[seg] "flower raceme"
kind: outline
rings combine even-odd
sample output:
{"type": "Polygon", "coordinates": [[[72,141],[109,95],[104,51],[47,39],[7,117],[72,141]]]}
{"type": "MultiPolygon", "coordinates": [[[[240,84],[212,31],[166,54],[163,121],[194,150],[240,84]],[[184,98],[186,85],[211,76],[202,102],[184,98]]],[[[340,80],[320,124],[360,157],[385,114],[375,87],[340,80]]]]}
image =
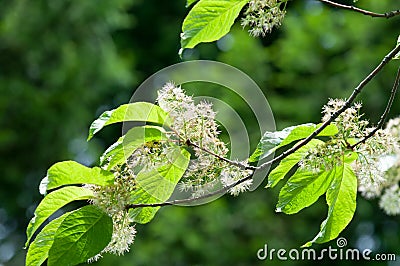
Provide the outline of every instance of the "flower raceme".
{"type": "MultiPolygon", "coordinates": [[[[193,148],[195,158],[191,160],[188,168],[178,186],[181,191],[192,192],[192,197],[196,197],[204,195],[211,192],[217,187],[219,182],[224,186],[228,186],[250,174],[249,170],[241,170],[238,166],[231,165],[227,162],[219,159],[218,157],[226,157],[228,150],[224,142],[219,139],[219,135],[218,126],[215,119],[216,113],[213,111],[211,103],[203,101],[195,105],[193,98],[185,94],[181,87],[176,86],[172,83],[167,83],[158,93],[157,101],[160,107],[169,113],[173,120],[171,127],[173,130],[173,135],[182,141],[197,144],[193,148]],[[221,180],[217,179],[221,176],[221,180]]],[[[253,181],[249,180],[240,184],[229,190],[231,194],[236,196],[241,192],[246,191],[253,181]]]]}
{"type": "MultiPolygon", "coordinates": [[[[130,250],[129,246],[133,243],[136,232],[135,228],[126,208],[131,199],[131,193],[135,190],[137,185],[136,178],[139,173],[151,172],[169,161],[170,155],[178,145],[192,150],[193,155],[186,170],[177,187],[182,191],[189,192],[193,198],[207,194],[222,186],[230,186],[237,181],[251,174],[251,170],[245,170],[220,159],[228,154],[228,148],[219,138],[219,132],[217,123],[215,119],[216,114],[213,110],[210,103],[203,101],[196,104],[191,96],[185,94],[182,88],[171,83],[167,83],[158,91],[157,104],[168,113],[173,122],[170,126],[171,131],[166,131],[167,140],[160,142],[145,143],[136,149],[126,160],[122,165],[116,165],[111,168],[115,178],[114,184],[107,186],[85,185],[85,187],[93,191],[94,197],[90,202],[113,218],[113,231],[112,240],[104,250],[89,260],[94,261],[100,258],[103,253],[109,253],[121,255],[130,250]]],[[[229,189],[229,193],[235,196],[249,189],[253,181],[250,179],[229,189]]],[[[107,169],[110,163],[106,161],[103,167],[107,169]]]]}
{"type": "Polygon", "coordinates": [[[265,36],[267,33],[271,32],[274,27],[279,27],[283,20],[286,13],[286,1],[274,0],[251,0],[248,5],[244,13],[245,17],[241,21],[241,25],[244,27],[250,27],[249,34],[255,37],[261,36],[265,36]]]}
{"type": "MultiPolygon", "coordinates": [[[[338,133],[326,141],[310,149],[304,154],[303,158],[299,163],[299,167],[304,170],[316,173],[333,169],[336,165],[340,165],[343,161],[344,155],[350,152],[356,152],[358,157],[353,163],[353,168],[358,180],[358,189],[363,196],[367,198],[375,198],[381,196],[380,203],[381,208],[388,214],[400,214],[400,191],[397,184],[400,180],[399,169],[399,155],[400,125],[400,118],[392,119],[388,122],[386,128],[377,130],[374,135],[364,141],[358,142],[375,129],[369,126],[369,122],[363,119],[360,111],[362,103],[356,103],[348,108],[335,119],[333,123],[338,129],[338,133]]],[[[345,101],[341,99],[330,99],[328,103],[323,107],[323,122],[327,121],[333,114],[345,105],[345,101]]]]}

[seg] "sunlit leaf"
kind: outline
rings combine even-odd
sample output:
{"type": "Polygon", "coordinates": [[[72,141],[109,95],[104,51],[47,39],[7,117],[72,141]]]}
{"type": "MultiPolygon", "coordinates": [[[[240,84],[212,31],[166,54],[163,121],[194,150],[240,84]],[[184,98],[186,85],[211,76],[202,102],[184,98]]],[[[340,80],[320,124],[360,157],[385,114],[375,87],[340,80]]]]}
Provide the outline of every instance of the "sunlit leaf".
{"type": "Polygon", "coordinates": [[[27,252],[26,261],[26,266],[39,266],[43,264],[48,257],[49,250],[53,244],[55,234],[58,228],[65,218],[69,213],[65,213],[65,214],[50,222],[41,230],[32,243],[31,243],[27,252]]]}
{"type": "Polygon", "coordinates": [[[336,238],[345,228],[349,224],[353,217],[356,207],[357,183],[357,179],[349,163],[344,163],[341,165],[336,167],[332,170],[333,178],[332,182],[326,193],[326,199],[328,206],[328,215],[321,225],[320,231],[314,239],[306,243],[304,246],[310,246],[314,243],[324,243],[336,238]]]}
{"type": "Polygon", "coordinates": [[[60,189],[46,195],[44,199],[40,203],[36,209],[34,215],[27,227],[27,239],[26,246],[27,246],[31,238],[37,229],[41,226],[43,222],[47,219],[55,212],[62,207],[73,201],[89,199],[93,196],[93,192],[91,190],[80,187],[71,186],[69,187],[64,187],[60,189]]]}
{"type": "MultiPolygon", "coordinates": [[[[321,126],[310,123],[289,127],[284,129],[280,131],[270,132],[266,132],[261,139],[255,151],[249,159],[249,162],[256,162],[265,158],[272,154],[279,148],[289,144],[295,141],[303,139],[307,137],[317,129],[317,128],[321,126]]],[[[318,134],[319,137],[324,136],[331,136],[336,135],[338,131],[336,125],[330,124],[318,134]]]]}
{"type": "Polygon", "coordinates": [[[306,152],[317,145],[323,143],[322,141],[315,139],[313,139],[308,143],[295,152],[289,155],[285,158],[272,170],[268,176],[268,182],[266,188],[273,187],[288,174],[293,167],[301,160],[306,152]]]}
{"type": "Polygon", "coordinates": [[[162,109],[158,106],[147,102],[135,102],[137,103],[124,104],[113,110],[107,111],[105,112],[97,119],[91,124],[89,131],[88,140],[89,140],[98,132],[104,127],[108,125],[121,122],[134,121],[139,121],[150,122],[162,125],[164,124],[168,125],[168,114],[162,109]]]}
{"type": "Polygon", "coordinates": [[[283,212],[287,214],[293,214],[298,212],[304,208],[309,206],[316,202],[321,195],[325,194],[325,193],[330,185],[333,177],[333,171],[323,171],[319,173],[314,173],[298,169],[294,175],[290,177],[286,184],[282,188],[279,195],[279,200],[276,207],[276,212],[283,212]]]}
{"type": "Polygon", "coordinates": [[[61,186],[67,185],[86,184],[94,184],[102,186],[112,183],[114,179],[114,175],[110,172],[102,169],[98,167],[90,168],[80,164],[74,161],[64,161],[55,164],[49,168],[48,172],[46,177],[41,181],[39,189],[41,194],[46,194],[46,191],[57,188],[61,186]]]}
{"type": "Polygon", "coordinates": [[[90,258],[96,255],[104,249],[111,240],[113,229],[113,223],[111,218],[105,213],[101,211],[96,207],[92,205],[88,205],[68,214],[61,223],[56,231],[53,244],[49,251],[48,265],[74,265],[85,262],[90,258]]]}
{"type": "MultiPolygon", "coordinates": [[[[165,202],[172,194],[178,182],[186,170],[188,166],[190,158],[190,154],[184,149],[176,149],[171,155],[169,163],[151,171],[144,172],[140,172],[136,178],[139,187],[132,193],[131,200],[131,204],[158,203],[165,202]]],[[[149,207],[144,208],[136,208],[130,210],[130,216],[136,223],[147,223],[152,219],[159,208],[149,207]]]]}
{"type": "Polygon", "coordinates": [[[196,47],[195,46],[202,42],[211,42],[219,39],[228,33],[235,20],[244,6],[250,0],[201,0],[193,7],[183,22],[181,37],[181,46],[180,55],[183,51],[183,49],[196,47]]]}

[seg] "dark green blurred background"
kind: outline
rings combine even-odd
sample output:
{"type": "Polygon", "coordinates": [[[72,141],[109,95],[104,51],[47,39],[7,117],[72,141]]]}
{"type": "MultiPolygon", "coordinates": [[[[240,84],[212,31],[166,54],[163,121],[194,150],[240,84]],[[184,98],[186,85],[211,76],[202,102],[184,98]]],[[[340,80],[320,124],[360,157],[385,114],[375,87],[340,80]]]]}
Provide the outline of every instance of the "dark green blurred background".
{"type": "MultiPolygon", "coordinates": [[[[103,111],[128,102],[135,88],[150,75],[162,68],[181,61],[178,56],[180,26],[187,11],[185,1],[139,0],[35,0],[1,0],[0,11],[0,170],[0,265],[22,265],[24,261],[25,228],[40,198],[38,185],[47,168],[57,161],[73,159],[87,165],[95,164],[100,153],[120,135],[120,126],[107,129],[89,143],[85,141],[88,125],[103,111]]],[[[400,28],[400,18],[387,19],[375,19],[347,11],[333,9],[311,0],[297,0],[289,3],[287,16],[282,27],[261,40],[250,37],[239,27],[235,27],[229,36],[216,43],[205,44],[184,53],[184,60],[209,59],[224,62],[241,69],[255,80],[263,90],[269,101],[275,116],[278,129],[299,123],[319,121],[321,107],[329,97],[346,97],[395,44],[400,28]]],[[[207,205],[189,208],[179,207],[167,207],[161,210],[153,222],[145,226],[137,225],[138,234],[130,253],[123,257],[107,256],[95,265],[277,265],[278,261],[257,261],[256,252],[266,244],[271,248],[296,248],[316,235],[327,210],[322,197],[316,205],[296,215],[290,216],[273,213],[278,191],[260,188],[254,192],[243,194],[236,198],[226,196],[207,205]]],[[[400,217],[388,217],[378,208],[376,200],[368,202],[359,197],[355,218],[343,234],[348,239],[348,247],[371,248],[375,253],[398,253],[397,262],[376,264],[381,265],[400,265],[400,217]]],[[[366,115],[372,122],[377,121],[385,105],[399,62],[392,62],[366,89],[361,98],[364,102],[366,115]]],[[[378,12],[399,9],[399,1],[359,0],[358,5],[378,12]]],[[[400,114],[400,100],[396,99],[391,115],[400,114]]],[[[331,261],[332,265],[351,265],[357,262],[331,261]]],[[[293,265],[309,265],[313,262],[284,262],[293,265]]]]}

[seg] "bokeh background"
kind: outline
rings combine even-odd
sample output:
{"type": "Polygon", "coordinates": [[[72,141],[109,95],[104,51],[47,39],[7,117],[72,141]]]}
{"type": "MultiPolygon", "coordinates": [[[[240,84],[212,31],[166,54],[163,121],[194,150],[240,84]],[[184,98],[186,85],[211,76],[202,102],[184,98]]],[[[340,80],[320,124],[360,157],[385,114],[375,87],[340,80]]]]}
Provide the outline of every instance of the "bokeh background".
{"type": "MultiPolygon", "coordinates": [[[[187,11],[184,0],[165,1],[159,0],[87,0],[83,1],[61,0],[1,0],[0,11],[0,203],[0,265],[23,265],[25,252],[22,248],[25,241],[25,228],[39,200],[38,184],[48,168],[57,161],[73,159],[87,165],[95,164],[100,153],[122,133],[119,126],[107,128],[90,143],[85,142],[88,126],[103,111],[127,102],[137,86],[150,75],[162,68],[181,61],[178,55],[180,26],[187,11]]],[[[346,97],[395,44],[400,28],[400,18],[378,19],[325,6],[314,0],[297,0],[289,2],[287,15],[282,27],[262,39],[251,38],[240,26],[235,26],[230,34],[216,43],[202,44],[195,49],[186,51],[182,60],[208,59],[225,62],[242,70],[255,80],[264,91],[274,113],[278,129],[301,123],[319,121],[321,107],[329,97],[346,97]]],[[[256,252],[266,244],[271,248],[297,248],[316,234],[327,210],[322,197],[315,205],[298,214],[290,216],[274,213],[278,190],[260,189],[235,198],[227,196],[201,207],[164,207],[150,224],[137,226],[138,234],[130,253],[123,257],[108,256],[94,265],[282,265],[308,265],[321,262],[301,262],[257,261],[256,252]]],[[[373,265],[400,265],[400,217],[388,217],[379,209],[376,201],[367,201],[359,197],[355,217],[342,236],[348,240],[348,248],[371,248],[374,253],[397,253],[397,262],[367,263],[373,265]]],[[[366,117],[376,123],[385,105],[399,62],[392,62],[368,86],[360,98],[364,102],[366,117]]],[[[400,8],[397,1],[360,0],[357,4],[361,7],[381,12],[400,8]]],[[[400,114],[400,102],[397,97],[391,113],[392,117],[400,114]]],[[[330,261],[331,265],[353,265],[354,261],[330,261]]],[[[252,139],[253,148],[258,140],[252,139]]],[[[326,248],[329,244],[316,247],[326,248]]],[[[353,1],[339,1],[349,4],[353,1]]]]}

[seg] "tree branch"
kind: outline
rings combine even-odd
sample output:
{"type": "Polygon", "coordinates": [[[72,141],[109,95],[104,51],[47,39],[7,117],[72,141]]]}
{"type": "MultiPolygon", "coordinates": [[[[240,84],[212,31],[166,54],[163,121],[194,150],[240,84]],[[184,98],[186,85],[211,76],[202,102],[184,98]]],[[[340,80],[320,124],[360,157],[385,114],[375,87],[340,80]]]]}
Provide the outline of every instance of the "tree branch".
{"type": "Polygon", "coordinates": [[[201,150],[215,157],[220,160],[224,161],[230,164],[238,167],[245,170],[257,170],[257,167],[246,165],[242,163],[235,161],[230,160],[204,148],[189,140],[187,140],[186,143],[188,146],[192,146],[201,150]]]}
{"type": "Polygon", "coordinates": [[[359,84],[353,91],[349,98],[347,99],[345,103],[341,108],[331,115],[331,117],[326,121],[317,129],[311,134],[306,138],[299,142],[291,148],[287,150],[280,155],[271,160],[264,163],[257,168],[262,169],[274,163],[283,159],[289,155],[293,153],[308,143],[314,138],[343,112],[350,106],[357,96],[368,83],[380,72],[383,68],[400,50],[400,45],[398,45],[388,53],[374,70],[363,80],[359,84]]]}
{"type": "Polygon", "coordinates": [[[230,189],[246,181],[251,179],[253,176],[254,172],[249,175],[229,185],[205,195],[200,196],[192,198],[183,199],[179,200],[168,201],[160,203],[140,204],[130,204],[126,206],[125,205],[126,210],[137,208],[150,207],[159,207],[173,205],[189,203],[204,199],[223,193],[225,193],[230,189]]]}
{"type": "MultiPolygon", "coordinates": [[[[322,125],[306,138],[299,142],[291,148],[281,154],[273,159],[262,164],[260,166],[254,167],[254,170],[258,170],[263,169],[268,166],[285,158],[289,155],[295,152],[302,147],[308,143],[314,138],[343,112],[350,106],[357,96],[362,90],[383,68],[396,54],[400,52],[400,45],[398,45],[386,55],[378,65],[367,77],[362,80],[359,84],[353,91],[349,98],[346,101],[344,106],[337,111],[326,121],[322,125]]],[[[146,204],[130,204],[126,206],[127,210],[134,208],[151,207],[158,207],[171,205],[188,203],[207,198],[226,192],[230,189],[252,178],[254,173],[254,172],[246,177],[241,179],[230,185],[222,188],[218,190],[202,196],[191,198],[179,200],[167,201],[162,203],[146,204]]],[[[221,157],[221,159],[231,161],[227,159],[222,157],[221,157]]]]}
{"type": "Polygon", "coordinates": [[[395,16],[400,15],[400,10],[388,11],[390,12],[382,13],[377,13],[366,10],[353,6],[341,4],[332,1],[326,0],[318,0],[322,2],[338,8],[341,8],[350,10],[369,16],[373,17],[390,18],[395,16]]]}
{"type": "Polygon", "coordinates": [[[395,81],[393,87],[391,91],[390,97],[387,104],[383,114],[381,116],[379,121],[377,125],[369,134],[365,136],[359,141],[349,148],[353,149],[360,144],[364,143],[376,133],[379,129],[383,127],[384,122],[385,122],[393,103],[400,81],[400,68],[399,66],[397,73],[395,81]]]}

